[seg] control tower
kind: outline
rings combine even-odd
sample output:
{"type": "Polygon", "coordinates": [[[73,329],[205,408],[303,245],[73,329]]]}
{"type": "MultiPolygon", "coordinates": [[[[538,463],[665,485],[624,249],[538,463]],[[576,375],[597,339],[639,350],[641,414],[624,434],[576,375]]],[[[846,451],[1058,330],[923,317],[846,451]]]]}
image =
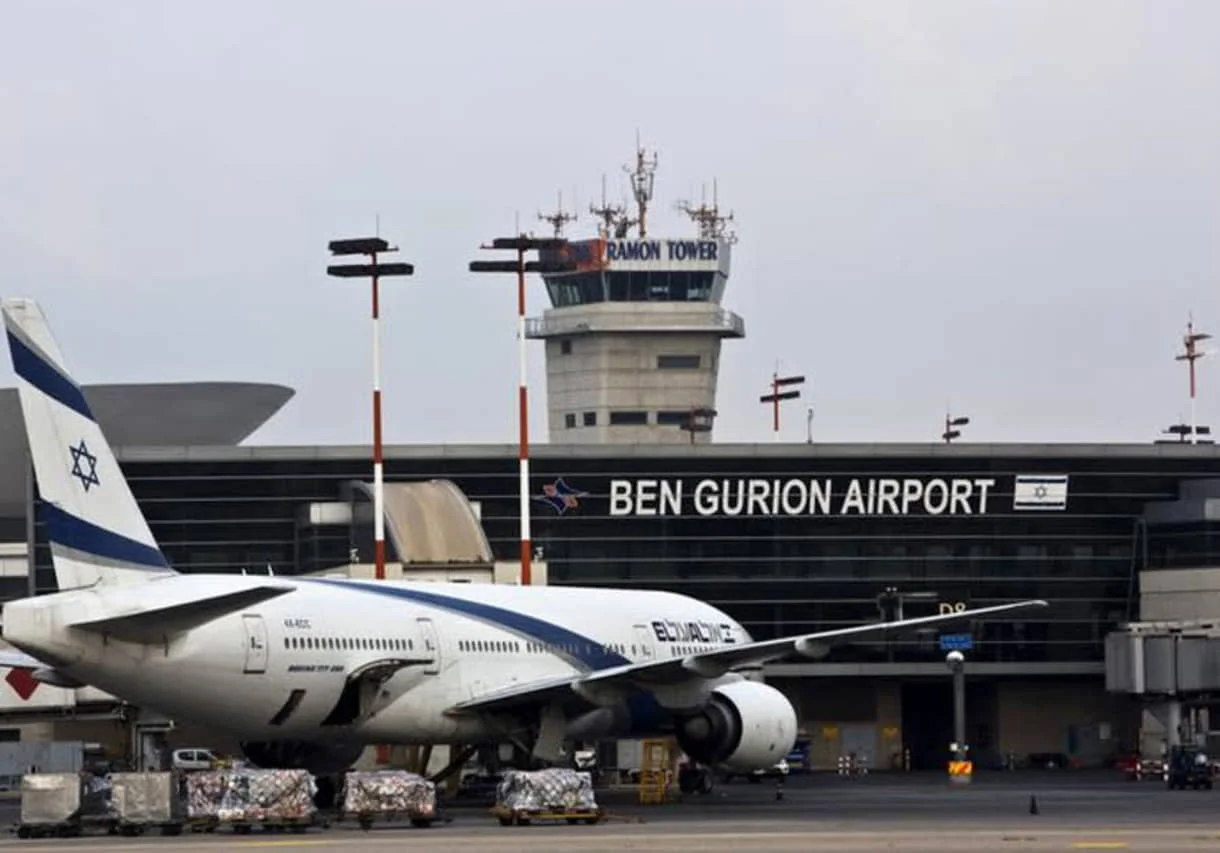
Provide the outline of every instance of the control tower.
{"type": "MultiPolygon", "coordinates": [[[[693,237],[655,237],[647,231],[647,216],[657,162],[637,146],[636,163],[628,168],[637,210],[631,219],[623,208],[605,204],[589,209],[601,222],[597,238],[571,241],[561,250],[542,254],[541,259],[563,261],[573,271],[543,276],[552,306],[540,317],[527,320],[527,338],[545,340],[550,443],[703,443],[711,440],[711,431],[682,428],[708,420],[697,413],[714,409],[722,339],[745,337],[743,318],[720,307],[730,272],[731,247],[736,238],[724,229],[733,216],[720,216],[717,204],[679,205],[698,226],[693,237]]],[[[561,211],[545,218],[561,237],[564,223],[573,219],[561,211]]]]}

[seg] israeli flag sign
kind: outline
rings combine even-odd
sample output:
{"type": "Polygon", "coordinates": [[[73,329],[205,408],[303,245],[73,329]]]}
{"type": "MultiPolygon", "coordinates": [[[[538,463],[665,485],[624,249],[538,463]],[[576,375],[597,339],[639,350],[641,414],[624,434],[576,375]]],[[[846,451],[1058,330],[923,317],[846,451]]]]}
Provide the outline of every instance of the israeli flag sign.
{"type": "Polygon", "coordinates": [[[1068,490],[1068,475],[1017,475],[1015,480],[1013,506],[1014,510],[1066,510],[1068,490]]]}

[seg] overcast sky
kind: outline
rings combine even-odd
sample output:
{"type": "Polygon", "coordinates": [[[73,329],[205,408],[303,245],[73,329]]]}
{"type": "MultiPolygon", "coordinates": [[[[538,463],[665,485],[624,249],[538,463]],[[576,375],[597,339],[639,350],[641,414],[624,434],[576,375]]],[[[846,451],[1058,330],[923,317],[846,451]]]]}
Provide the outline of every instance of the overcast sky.
{"type": "MultiPolygon", "coordinates": [[[[947,403],[973,419],[967,437],[987,441],[1147,441],[1188,411],[1186,370],[1174,361],[1190,311],[1203,328],[1220,333],[1220,7],[1212,2],[775,0],[623,3],[514,2],[76,2],[6,0],[0,35],[0,292],[39,298],[73,370],[84,383],[247,379],[290,384],[298,394],[252,441],[259,443],[367,442],[371,355],[366,287],[325,276],[327,240],[381,230],[417,268],[415,277],[385,286],[385,437],[392,442],[516,441],[515,293],[510,279],[468,274],[480,242],[535,222],[561,189],[585,211],[607,173],[614,189],[639,132],[660,157],[652,233],[691,234],[673,204],[715,177],[739,232],[725,305],[745,317],[747,338],[724,344],[717,441],[770,441],[770,414],[757,402],[774,368],[807,374],[817,439],[919,442],[937,437],[947,403]]],[[[1220,423],[1220,355],[1201,363],[1200,421],[1220,423]]],[[[542,344],[531,343],[534,436],[545,435],[542,344]]],[[[804,440],[806,399],[787,411],[784,437],[804,440]]],[[[546,308],[544,287],[530,283],[529,313],[546,308]]],[[[567,236],[593,233],[585,214],[567,236]]],[[[14,381],[4,358],[0,385],[14,381]]]]}

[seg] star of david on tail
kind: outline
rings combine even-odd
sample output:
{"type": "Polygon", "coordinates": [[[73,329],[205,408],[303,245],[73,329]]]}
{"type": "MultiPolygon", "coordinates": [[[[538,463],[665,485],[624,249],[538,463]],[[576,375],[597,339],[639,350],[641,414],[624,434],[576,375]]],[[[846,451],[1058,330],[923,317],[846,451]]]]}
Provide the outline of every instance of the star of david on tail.
{"type": "Polygon", "coordinates": [[[96,472],[97,457],[89,453],[85,440],[81,439],[78,447],[68,447],[73,459],[72,476],[80,480],[85,491],[88,492],[91,486],[101,486],[96,472]]]}

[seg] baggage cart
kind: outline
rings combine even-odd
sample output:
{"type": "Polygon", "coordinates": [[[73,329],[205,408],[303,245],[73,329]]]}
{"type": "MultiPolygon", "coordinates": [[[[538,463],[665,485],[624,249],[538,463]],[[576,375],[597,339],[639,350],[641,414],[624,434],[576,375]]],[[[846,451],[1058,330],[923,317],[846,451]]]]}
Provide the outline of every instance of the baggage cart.
{"type": "Polygon", "coordinates": [[[415,827],[426,828],[438,820],[436,787],[434,783],[420,775],[400,770],[380,771],[352,771],[345,774],[341,796],[340,819],[356,821],[367,832],[375,822],[395,822],[405,820],[415,827]]]}
{"type": "Polygon", "coordinates": [[[491,812],[503,826],[515,825],[524,826],[537,821],[565,821],[570,824],[596,824],[604,818],[604,812],[596,802],[590,773],[563,768],[552,768],[538,771],[524,771],[512,770],[505,773],[497,792],[497,801],[491,812]]]}
{"type": "Polygon", "coordinates": [[[22,777],[21,792],[21,818],[14,831],[19,838],[50,837],[78,837],[90,830],[113,834],[116,830],[115,816],[110,806],[109,787],[105,780],[85,773],[56,773],[27,774],[22,777]]]}
{"type": "Polygon", "coordinates": [[[515,809],[499,805],[492,808],[491,813],[498,819],[501,826],[528,826],[535,822],[558,822],[563,821],[571,825],[580,824],[594,825],[607,819],[603,808],[548,811],[544,809],[515,809]]]}

